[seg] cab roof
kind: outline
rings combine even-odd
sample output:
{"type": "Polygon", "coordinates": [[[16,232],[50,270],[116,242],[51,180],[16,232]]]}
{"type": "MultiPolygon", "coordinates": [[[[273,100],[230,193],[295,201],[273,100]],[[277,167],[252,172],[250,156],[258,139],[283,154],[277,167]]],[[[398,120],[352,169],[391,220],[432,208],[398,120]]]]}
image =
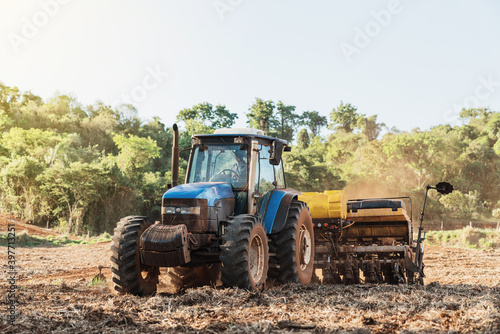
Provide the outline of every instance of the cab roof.
{"type": "Polygon", "coordinates": [[[219,129],[213,134],[198,134],[192,135],[192,139],[201,139],[199,140],[208,139],[213,139],[222,137],[226,138],[231,137],[240,137],[262,139],[260,140],[266,141],[270,143],[274,141],[279,141],[285,145],[289,145],[287,141],[283,139],[267,136],[266,136],[262,130],[255,129],[241,128],[236,128],[234,129],[219,129]]]}
{"type": "Polygon", "coordinates": [[[214,134],[249,134],[260,135],[264,135],[264,133],[262,130],[251,128],[221,128],[223,129],[218,129],[214,131],[214,134]]]}

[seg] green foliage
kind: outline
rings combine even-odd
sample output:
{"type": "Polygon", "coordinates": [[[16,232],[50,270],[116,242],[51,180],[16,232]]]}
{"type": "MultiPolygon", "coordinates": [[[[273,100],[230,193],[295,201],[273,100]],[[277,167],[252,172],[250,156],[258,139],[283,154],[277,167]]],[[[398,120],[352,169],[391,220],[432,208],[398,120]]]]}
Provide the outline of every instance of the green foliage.
{"type": "Polygon", "coordinates": [[[89,284],[90,287],[99,287],[103,288],[106,287],[107,283],[106,279],[102,276],[96,275],[91,281],[89,284]]]}
{"type": "Polygon", "coordinates": [[[185,123],[187,132],[191,135],[196,134],[213,133],[214,129],[231,127],[234,123],[237,117],[237,113],[230,113],[224,105],[220,105],[214,106],[208,102],[204,102],[194,106],[191,108],[187,108],[180,111],[177,117],[177,121],[185,123]]]}
{"type": "Polygon", "coordinates": [[[3,130],[12,126],[13,122],[5,110],[1,109],[0,110],[0,131],[4,131],[3,130]]]}
{"type": "Polygon", "coordinates": [[[475,191],[471,191],[467,194],[463,194],[460,190],[455,190],[450,194],[446,196],[441,197],[440,201],[446,208],[450,210],[455,217],[468,218],[480,218],[482,213],[486,213],[487,202],[481,201],[479,197],[479,192],[475,191]]]}
{"type": "Polygon", "coordinates": [[[308,147],[310,143],[310,138],[308,133],[306,129],[302,129],[299,133],[298,135],[297,142],[297,146],[302,149],[304,149],[308,147]]]}
{"type": "MultiPolygon", "coordinates": [[[[280,138],[291,142],[294,140],[294,136],[297,126],[310,124],[304,119],[308,120],[305,114],[300,115],[295,112],[296,107],[292,105],[287,105],[280,101],[276,104],[271,100],[265,101],[257,97],[256,100],[249,109],[249,113],[246,114],[247,118],[247,124],[252,128],[256,128],[262,130],[266,135],[280,138]]],[[[319,127],[321,127],[321,123],[315,127],[312,125],[314,129],[319,131],[319,127]]]]}
{"type": "Polygon", "coordinates": [[[364,114],[359,114],[356,107],[348,103],[344,104],[342,101],[337,108],[334,108],[330,114],[331,123],[329,125],[330,129],[337,131],[342,131],[348,133],[358,130],[367,141],[372,141],[377,139],[382,129],[386,125],[383,123],[377,123],[377,115],[373,115],[368,117],[364,114]]]}
{"type": "Polygon", "coordinates": [[[41,184],[42,195],[45,200],[57,204],[54,214],[59,214],[64,206],[68,219],[68,227],[67,232],[70,233],[73,227],[73,218],[77,221],[76,232],[79,230],[81,219],[86,211],[87,207],[97,200],[105,188],[106,180],[106,174],[102,166],[94,164],[90,164],[79,162],[73,162],[68,166],[58,165],[48,168],[36,178],[41,184]]]}
{"type": "Polygon", "coordinates": [[[161,149],[157,146],[156,142],[149,137],[145,138],[133,135],[126,136],[122,135],[114,135],[113,140],[120,151],[116,157],[116,161],[119,168],[126,175],[135,182],[142,179],[143,173],[149,170],[152,164],[154,158],[159,158],[161,149]]]}
{"type": "Polygon", "coordinates": [[[7,86],[0,82],[0,110],[4,111],[8,114],[12,113],[12,109],[15,108],[18,103],[18,99],[20,98],[19,89],[16,87],[11,87],[7,86]]]}
{"type": "MultiPolygon", "coordinates": [[[[52,227],[66,232],[96,235],[104,231],[111,232],[120,217],[133,214],[147,215],[159,220],[161,196],[170,181],[172,135],[171,124],[163,124],[157,116],[145,122],[138,119],[136,109],[128,104],[114,108],[99,101],[89,105],[82,105],[72,95],[58,94],[46,101],[35,95],[0,83],[0,211],[9,212],[40,225],[52,227]]],[[[398,196],[412,196],[415,213],[420,209],[426,185],[444,181],[452,183],[457,191],[445,196],[430,190],[425,219],[440,219],[449,215],[459,219],[500,217],[500,193],[497,186],[500,182],[500,113],[484,108],[462,110],[460,126],[440,125],[426,131],[403,132],[377,122],[377,115],[360,114],[355,106],[341,102],[330,114],[329,134],[320,137],[321,129],[327,125],[327,118],[316,111],[305,111],[300,115],[293,105],[257,98],[246,114],[249,126],[263,130],[266,134],[289,140],[294,147],[291,153],[284,153],[286,180],[288,185],[302,191],[320,191],[343,188],[353,197],[398,196]],[[381,136],[384,127],[388,131],[381,136]]],[[[191,147],[191,135],[195,133],[211,133],[218,128],[233,126],[237,115],[228,111],[224,105],[215,106],[205,102],[178,112],[177,120],[185,123],[185,130],[180,133],[180,148],[191,147]]],[[[184,179],[190,150],[180,153],[180,183],[184,179]]]]}
{"type": "Polygon", "coordinates": [[[273,135],[275,134],[274,130],[280,125],[279,120],[275,112],[275,106],[274,102],[270,100],[265,101],[257,97],[255,103],[251,105],[249,109],[249,113],[246,114],[247,118],[247,122],[250,127],[259,129],[263,131],[266,135],[273,135]]]}
{"type": "Polygon", "coordinates": [[[290,142],[293,140],[294,135],[295,127],[300,121],[300,116],[294,113],[296,106],[286,105],[282,102],[280,100],[277,104],[277,109],[279,117],[279,124],[277,130],[274,130],[277,132],[277,136],[290,142]]]}
{"type": "Polygon", "coordinates": [[[338,169],[333,165],[327,162],[323,153],[326,148],[326,143],[322,141],[319,137],[315,137],[310,145],[306,147],[300,146],[291,152],[283,156],[284,160],[285,171],[287,186],[304,191],[323,191],[327,189],[340,189],[344,187],[345,182],[341,180],[338,169]]]}
{"type": "Polygon", "coordinates": [[[10,131],[5,133],[2,138],[4,148],[7,150],[12,157],[26,156],[30,156],[42,162],[44,161],[50,164],[54,159],[60,144],[63,140],[62,136],[52,131],[46,131],[39,129],[32,129],[26,130],[19,128],[11,128],[10,131]]]}
{"type": "Polygon", "coordinates": [[[144,206],[151,216],[156,217],[160,217],[160,213],[161,209],[160,203],[157,198],[166,191],[166,186],[170,181],[166,177],[162,176],[160,172],[148,172],[144,174],[143,184],[142,187],[143,191],[143,195],[142,197],[144,206]]]}
{"type": "Polygon", "coordinates": [[[492,216],[496,218],[500,218],[500,208],[497,208],[492,211],[492,216]]]}
{"type": "Polygon", "coordinates": [[[158,207],[164,187],[158,185],[164,181],[163,176],[169,169],[171,150],[171,134],[157,118],[143,126],[137,116],[137,112],[132,106],[122,105],[115,109],[99,101],[83,107],[73,96],[57,94],[46,102],[30,92],[22,93],[16,88],[0,84],[0,185],[2,190],[0,194],[0,211],[11,213],[44,226],[50,226],[66,232],[95,234],[104,231],[111,231],[119,218],[129,214],[146,214],[151,207],[158,207]],[[144,175],[151,172],[158,176],[153,190],[149,179],[145,180],[144,175]],[[156,200],[152,201],[152,191],[156,191],[156,200]]]}
{"type": "Polygon", "coordinates": [[[468,226],[460,230],[440,231],[430,231],[426,234],[426,238],[429,243],[433,245],[447,246],[464,248],[483,249],[489,249],[500,248],[500,231],[493,229],[479,229],[468,226]]]}
{"type": "MultiPolygon", "coordinates": [[[[43,236],[31,235],[25,229],[16,235],[16,246],[24,247],[25,246],[60,246],[83,245],[93,245],[93,244],[109,242],[112,240],[112,236],[108,233],[104,233],[98,236],[90,238],[71,238],[71,239],[66,236],[59,236],[55,238],[51,235],[44,237],[43,236]]],[[[5,247],[8,243],[8,233],[0,233],[0,245],[5,247]]]]}
{"type": "Polygon", "coordinates": [[[378,138],[379,135],[382,129],[385,125],[384,123],[377,123],[377,115],[369,116],[371,117],[366,117],[363,115],[358,118],[357,126],[361,129],[361,133],[366,137],[368,141],[372,141],[378,138]]]}
{"type": "Polygon", "coordinates": [[[44,170],[44,165],[31,156],[16,157],[6,161],[6,163],[0,171],[0,181],[2,188],[1,198],[3,207],[8,207],[11,212],[26,220],[33,220],[35,216],[36,212],[42,212],[44,203],[40,201],[40,193],[39,184],[36,179],[39,174],[44,170]]]}
{"type": "Polygon", "coordinates": [[[327,118],[328,117],[319,115],[319,112],[315,111],[305,111],[301,116],[301,118],[300,123],[308,128],[310,132],[312,137],[318,136],[320,133],[321,128],[327,126],[328,124],[327,118]]]}
{"type": "Polygon", "coordinates": [[[357,108],[349,103],[344,104],[342,101],[339,106],[333,109],[330,115],[331,124],[329,125],[330,129],[335,130],[342,130],[348,133],[354,132],[352,131],[359,126],[357,124],[360,116],[357,112],[357,108]]]}

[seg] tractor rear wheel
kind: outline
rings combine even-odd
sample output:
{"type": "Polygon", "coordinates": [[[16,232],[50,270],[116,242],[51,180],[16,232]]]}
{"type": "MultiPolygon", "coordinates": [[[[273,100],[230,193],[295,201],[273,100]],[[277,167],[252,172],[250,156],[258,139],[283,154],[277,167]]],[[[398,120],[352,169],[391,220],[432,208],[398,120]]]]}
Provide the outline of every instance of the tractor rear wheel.
{"type": "Polygon", "coordinates": [[[298,201],[292,201],[290,206],[286,223],[283,229],[272,238],[272,249],[276,251],[276,262],[280,267],[273,271],[275,274],[275,279],[282,283],[294,282],[304,284],[310,283],[314,272],[314,257],[315,253],[314,234],[312,220],[308,207],[304,202],[298,201]]]}
{"type": "Polygon", "coordinates": [[[159,273],[159,268],[145,265],[141,263],[140,256],[139,240],[141,235],[151,224],[147,217],[137,216],[130,216],[121,219],[114,231],[111,248],[112,252],[111,259],[112,264],[111,268],[113,285],[115,290],[120,293],[128,293],[141,296],[154,294],[157,288],[159,273]]]}
{"type": "Polygon", "coordinates": [[[224,286],[231,287],[238,287],[255,291],[262,291],[265,287],[267,276],[269,256],[267,236],[264,228],[259,218],[254,215],[238,215],[228,222],[225,233],[222,237],[223,241],[221,248],[221,279],[224,286]]]}
{"type": "Polygon", "coordinates": [[[168,275],[171,285],[177,290],[184,290],[190,288],[198,287],[206,285],[215,286],[219,278],[220,272],[220,264],[209,264],[196,267],[174,267],[168,268],[168,275]]]}

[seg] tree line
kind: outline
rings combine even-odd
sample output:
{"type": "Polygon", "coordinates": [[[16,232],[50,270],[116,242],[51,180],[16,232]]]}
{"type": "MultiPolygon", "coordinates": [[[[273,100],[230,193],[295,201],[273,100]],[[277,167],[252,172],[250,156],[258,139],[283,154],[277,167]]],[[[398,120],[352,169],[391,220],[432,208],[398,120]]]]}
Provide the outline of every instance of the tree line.
{"type": "MultiPolygon", "coordinates": [[[[43,226],[56,227],[65,232],[79,234],[96,234],[113,229],[117,220],[126,215],[141,214],[159,219],[161,198],[170,180],[172,135],[171,124],[165,124],[157,117],[145,122],[140,120],[133,105],[110,106],[98,101],[90,105],[82,105],[74,96],[58,94],[46,101],[32,93],[0,83],[0,210],[43,226]]],[[[456,191],[447,196],[431,193],[427,212],[432,219],[459,218],[465,219],[480,218],[485,219],[500,216],[500,192],[495,190],[500,177],[498,165],[500,161],[500,113],[485,108],[463,110],[460,115],[461,125],[439,125],[424,131],[417,129],[405,133],[377,121],[377,115],[368,116],[359,112],[353,104],[343,102],[333,108],[327,117],[314,110],[298,112],[293,105],[256,98],[245,114],[248,126],[261,129],[268,135],[283,138],[292,143],[293,151],[284,155],[286,178],[289,186],[302,191],[323,191],[329,189],[345,189],[349,197],[410,196],[414,199],[414,207],[418,208],[426,185],[445,180],[454,184],[456,191]]],[[[198,133],[212,133],[215,129],[233,126],[238,116],[223,105],[215,105],[206,102],[178,111],[176,120],[182,125],[180,146],[185,148],[191,145],[191,135],[198,133]]],[[[189,152],[181,152],[181,181],[186,168],[189,152]]]]}

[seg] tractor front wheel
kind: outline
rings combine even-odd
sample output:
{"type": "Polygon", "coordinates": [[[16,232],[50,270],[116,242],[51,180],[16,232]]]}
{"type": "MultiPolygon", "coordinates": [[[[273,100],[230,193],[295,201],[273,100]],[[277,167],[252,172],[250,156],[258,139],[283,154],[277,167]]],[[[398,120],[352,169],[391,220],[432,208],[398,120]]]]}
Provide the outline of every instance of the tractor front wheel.
{"type": "Polygon", "coordinates": [[[139,242],[141,234],[151,225],[147,217],[137,216],[130,216],[120,220],[115,228],[111,246],[112,254],[111,259],[112,265],[111,269],[114,288],[118,293],[128,293],[141,296],[154,294],[157,288],[159,273],[159,268],[145,265],[141,263],[139,242]]]}
{"type": "Polygon", "coordinates": [[[221,261],[221,279],[224,286],[231,287],[238,287],[255,291],[262,291],[265,287],[267,276],[269,256],[268,249],[268,242],[266,232],[258,217],[251,215],[238,215],[228,222],[225,233],[222,237],[223,241],[221,248],[222,252],[220,257],[221,261]]]}

